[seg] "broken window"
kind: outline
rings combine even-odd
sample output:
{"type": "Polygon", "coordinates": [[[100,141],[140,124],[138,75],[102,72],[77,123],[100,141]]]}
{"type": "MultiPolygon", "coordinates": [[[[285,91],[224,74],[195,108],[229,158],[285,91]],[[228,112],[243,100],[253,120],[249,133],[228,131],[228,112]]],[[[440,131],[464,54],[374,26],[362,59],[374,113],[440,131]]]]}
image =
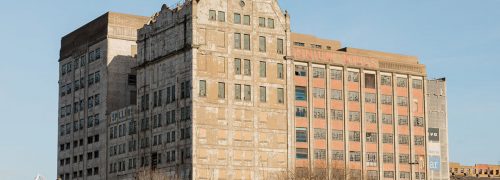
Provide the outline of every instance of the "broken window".
{"type": "Polygon", "coordinates": [[[307,76],[307,66],[295,65],[295,75],[298,76],[305,76],[303,77],[307,76]]]}

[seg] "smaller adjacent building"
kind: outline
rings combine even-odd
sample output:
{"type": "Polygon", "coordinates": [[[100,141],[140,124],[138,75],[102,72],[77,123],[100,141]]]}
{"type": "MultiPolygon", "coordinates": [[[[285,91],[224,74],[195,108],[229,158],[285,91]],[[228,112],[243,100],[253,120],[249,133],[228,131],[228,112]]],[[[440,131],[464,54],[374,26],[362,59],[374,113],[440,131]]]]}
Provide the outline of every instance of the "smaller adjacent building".
{"type": "Polygon", "coordinates": [[[500,177],[500,165],[477,164],[470,166],[462,165],[459,163],[450,162],[449,164],[450,166],[449,171],[451,176],[454,177],[485,177],[496,178],[500,177]]]}

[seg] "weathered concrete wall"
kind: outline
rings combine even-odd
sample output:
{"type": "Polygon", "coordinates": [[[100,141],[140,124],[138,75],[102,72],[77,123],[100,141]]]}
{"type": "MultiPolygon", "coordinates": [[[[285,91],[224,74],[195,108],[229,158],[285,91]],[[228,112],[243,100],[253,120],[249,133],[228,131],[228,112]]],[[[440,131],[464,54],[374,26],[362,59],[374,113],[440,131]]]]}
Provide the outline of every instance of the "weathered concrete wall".
{"type": "Polygon", "coordinates": [[[285,58],[289,36],[289,20],[279,7],[276,1],[270,0],[244,1],[244,6],[238,1],[229,1],[216,0],[194,2],[193,42],[195,47],[193,63],[193,155],[193,179],[268,179],[280,172],[286,171],[288,164],[288,135],[287,129],[288,122],[287,99],[282,103],[277,102],[277,88],[283,88],[287,93],[286,78],[286,70],[288,66],[285,58]],[[259,27],[259,17],[266,18],[266,26],[269,18],[274,19],[274,28],[267,27],[259,27]],[[250,35],[250,50],[243,50],[243,34],[250,35]],[[266,52],[259,52],[259,36],[266,37],[266,52]],[[277,53],[277,38],[284,39],[284,50],[283,54],[277,53]],[[244,100],[244,85],[249,85],[251,89],[251,100],[244,100]],[[251,74],[244,75],[244,59],[250,60],[251,74]],[[242,49],[235,47],[235,33],[241,33],[242,49]],[[266,63],[266,77],[260,77],[259,70],[261,61],[266,63]],[[266,101],[261,103],[259,90],[261,86],[266,88],[266,101]],[[282,78],[277,77],[277,64],[284,64],[284,74],[282,78]],[[203,79],[206,83],[206,96],[200,96],[200,83],[203,79]],[[235,84],[241,84],[241,99],[235,99],[235,84]],[[241,74],[235,73],[235,59],[241,59],[241,74]],[[224,83],[224,97],[219,97],[218,83],[224,83]],[[210,10],[217,12],[217,20],[210,20],[210,10]],[[234,22],[235,13],[240,14],[241,23],[234,22]],[[243,22],[246,15],[250,16],[250,22],[247,26],[243,22]],[[220,21],[219,12],[224,12],[224,21],[220,21]]]}

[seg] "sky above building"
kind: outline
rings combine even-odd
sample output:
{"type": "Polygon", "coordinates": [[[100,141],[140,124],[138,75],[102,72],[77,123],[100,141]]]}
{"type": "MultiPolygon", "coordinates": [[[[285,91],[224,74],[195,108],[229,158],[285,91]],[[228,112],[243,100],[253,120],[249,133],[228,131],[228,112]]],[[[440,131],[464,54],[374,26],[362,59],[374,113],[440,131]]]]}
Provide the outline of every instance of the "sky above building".
{"type": "MultiPolygon", "coordinates": [[[[299,33],[312,34],[322,38],[340,40],[344,46],[419,56],[421,62],[427,66],[429,78],[446,77],[448,85],[449,133],[450,160],[466,164],[483,163],[500,163],[500,144],[497,139],[500,135],[500,116],[495,114],[500,110],[500,83],[495,74],[500,66],[500,23],[498,23],[500,0],[425,0],[413,1],[379,0],[375,1],[345,0],[280,0],[280,5],[291,14],[292,30],[299,33]]],[[[3,1],[0,10],[0,38],[4,42],[0,44],[0,148],[0,179],[17,180],[34,178],[39,173],[50,179],[56,179],[57,156],[58,64],[60,38],[108,11],[118,12],[149,16],[160,10],[162,3],[173,7],[177,1],[167,0],[84,0],[77,1],[59,0],[44,1],[34,0],[3,1]]]]}

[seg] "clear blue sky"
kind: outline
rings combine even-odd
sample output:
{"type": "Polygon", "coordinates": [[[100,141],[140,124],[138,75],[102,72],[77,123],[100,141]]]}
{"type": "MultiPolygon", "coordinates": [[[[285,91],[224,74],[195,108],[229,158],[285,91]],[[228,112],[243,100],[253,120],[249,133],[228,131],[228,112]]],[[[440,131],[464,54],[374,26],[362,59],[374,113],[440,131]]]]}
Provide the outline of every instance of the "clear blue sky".
{"type": "MultiPolygon", "coordinates": [[[[498,163],[500,159],[500,117],[497,113],[500,109],[500,81],[497,74],[500,66],[500,10],[500,1],[496,0],[391,0],[364,1],[354,0],[280,0],[282,8],[288,10],[292,17],[292,28],[294,32],[314,34],[320,37],[339,40],[346,46],[399,53],[418,56],[423,64],[427,65],[429,77],[439,77],[446,76],[448,80],[450,138],[450,152],[451,160],[469,164],[480,163],[498,163]]],[[[82,0],[78,1],[58,0],[45,1],[35,0],[3,1],[0,7],[0,38],[3,42],[0,46],[0,137],[0,179],[11,180],[31,179],[39,172],[49,179],[55,179],[56,175],[57,130],[58,56],[61,37],[107,11],[112,11],[149,16],[158,11],[163,3],[170,5],[177,1],[153,0],[82,0]]]]}

